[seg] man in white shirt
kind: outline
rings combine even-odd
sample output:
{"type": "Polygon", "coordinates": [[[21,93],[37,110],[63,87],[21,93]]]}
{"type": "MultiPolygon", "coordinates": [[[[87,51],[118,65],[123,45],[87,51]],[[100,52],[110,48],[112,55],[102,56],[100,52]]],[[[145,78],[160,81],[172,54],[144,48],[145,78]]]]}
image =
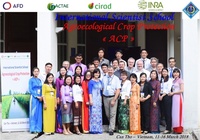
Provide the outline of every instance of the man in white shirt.
{"type": "Polygon", "coordinates": [[[128,67],[126,68],[126,72],[127,70],[130,74],[135,72],[133,71],[136,71],[135,66],[134,68],[135,60],[135,59],[131,57],[128,59],[128,67]]]}
{"type": "Polygon", "coordinates": [[[143,61],[142,60],[138,60],[137,65],[137,71],[136,69],[135,73],[137,76],[137,82],[140,82],[140,74],[142,73],[146,73],[147,77],[147,80],[149,80],[150,74],[150,72],[144,69],[143,66],[143,61]]]}
{"type": "Polygon", "coordinates": [[[142,49],[140,53],[141,58],[136,61],[136,67],[137,65],[138,60],[142,60],[143,64],[143,68],[146,69],[150,68],[151,66],[150,61],[151,60],[147,58],[148,54],[146,49],[142,49]]]}
{"type": "Polygon", "coordinates": [[[162,68],[163,70],[164,66],[162,63],[158,63],[157,66],[158,78],[160,82],[162,74],[162,68]]]}
{"type": "MultiPolygon", "coordinates": [[[[52,63],[46,63],[45,66],[45,72],[39,74],[38,78],[40,79],[43,84],[46,79],[46,75],[49,73],[51,73],[52,67],[52,63]]],[[[54,76],[54,78],[55,78],[55,77],[54,76]]]]}
{"type": "Polygon", "coordinates": [[[150,73],[152,70],[156,70],[157,69],[158,59],[156,57],[152,57],[150,60],[150,62],[151,66],[147,69],[150,73]]]}

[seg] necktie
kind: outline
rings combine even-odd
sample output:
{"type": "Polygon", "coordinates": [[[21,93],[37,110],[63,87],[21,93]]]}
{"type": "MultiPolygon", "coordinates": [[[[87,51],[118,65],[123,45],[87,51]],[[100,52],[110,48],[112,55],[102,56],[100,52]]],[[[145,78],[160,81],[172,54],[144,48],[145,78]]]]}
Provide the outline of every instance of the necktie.
{"type": "Polygon", "coordinates": [[[145,70],[145,60],[143,58],[143,67],[145,70]]]}
{"type": "Polygon", "coordinates": [[[173,69],[171,67],[170,74],[170,78],[173,78],[172,73],[173,75],[173,69]]]}

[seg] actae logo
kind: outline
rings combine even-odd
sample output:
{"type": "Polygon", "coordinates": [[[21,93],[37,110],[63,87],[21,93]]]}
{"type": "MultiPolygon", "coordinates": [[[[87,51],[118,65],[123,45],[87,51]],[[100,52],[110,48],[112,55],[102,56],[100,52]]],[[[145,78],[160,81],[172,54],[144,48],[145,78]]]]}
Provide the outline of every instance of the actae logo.
{"type": "Polygon", "coordinates": [[[49,3],[47,6],[48,10],[52,11],[56,8],[68,8],[68,4],[57,4],[49,3]]]}
{"type": "Polygon", "coordinates": [[[97,3],[99,4],[90,3],[89,5],[88,3],[88,8],[91,9],[95,8],[96,9],[111,9],[112,8],[112,4],[111,3],[109,4],[103,4],[97,3]]]}

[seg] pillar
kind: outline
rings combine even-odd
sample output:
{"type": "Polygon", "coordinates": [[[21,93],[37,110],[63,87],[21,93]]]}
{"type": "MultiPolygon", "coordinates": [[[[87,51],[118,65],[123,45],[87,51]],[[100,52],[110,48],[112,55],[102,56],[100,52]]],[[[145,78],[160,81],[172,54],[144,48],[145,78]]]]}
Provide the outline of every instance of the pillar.
{"type": "Polygon", "coordinates": [[[199,82],[200,76],[200,72],[199,74],[200,68],[200,64],[199,66],[200,58],[200,29],[200,20],[198,19],[182,19],[181,22],[181,68],[183,73],[184,87],[184,112],[183,116],[184,122],[184,128],[187,129],[194,129],[200,127],[200,85],[200,80],[199,82]]]}
{"type": "Polygon", "coordinates": [[[38,12],[37,15],[37,62],[38,66],[41,70],[39,71],[44,72],[45,65],[48,61],[49,62],[53,64],[52,73],[54,73],[54,75],[57,71],[57,40],[56,29],[57,23],[55,19],[55,13],[51,12],[38,12]]]}

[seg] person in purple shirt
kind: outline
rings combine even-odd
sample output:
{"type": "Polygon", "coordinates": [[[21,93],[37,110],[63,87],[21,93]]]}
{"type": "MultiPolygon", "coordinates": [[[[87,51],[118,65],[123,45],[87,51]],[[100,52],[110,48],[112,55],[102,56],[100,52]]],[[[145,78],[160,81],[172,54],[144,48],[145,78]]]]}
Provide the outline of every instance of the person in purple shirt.
{"type": "Polygon", "coordinates": [[[72,132],[70,130],[70,124],[73,120],[72,107],[73,96],[72,95],[72,77],[69,75],[68,74],[65,78],[64,83],[61,88],[62,106],[61,104],[62,108],[61,106],[62,112],[62,118],[63,130],[63,134],[65,135],[72,134],[72,132]]]}
{"type": "Polygon", "coordinates": [[[67,73],[67,71],[65,67],[61,67],[60,70],[60,75],[56,80],[56,90],[57,104],[56,119],[56,132],[58,133],[62,133],[63,129],[62,131],[62,118],[61,105],[60,107],[61,103],[61,94],[60,90],[62,85],[63,85],[65,77],[66,77],[67,73]]]}
{"type": "Polygon", "coordinates": [[[81,66],[82,68],[82,75],[84,75],[84,74],[87,70],[87,66],[81,63],[81,62],[83,59],[82,54],[79,53],[78,55],[77,53],[75,57],[76,63],[72,64],[69,69],[70,70],[71,70],[74,75],[75,71],[76,66],[81,66]]]}

